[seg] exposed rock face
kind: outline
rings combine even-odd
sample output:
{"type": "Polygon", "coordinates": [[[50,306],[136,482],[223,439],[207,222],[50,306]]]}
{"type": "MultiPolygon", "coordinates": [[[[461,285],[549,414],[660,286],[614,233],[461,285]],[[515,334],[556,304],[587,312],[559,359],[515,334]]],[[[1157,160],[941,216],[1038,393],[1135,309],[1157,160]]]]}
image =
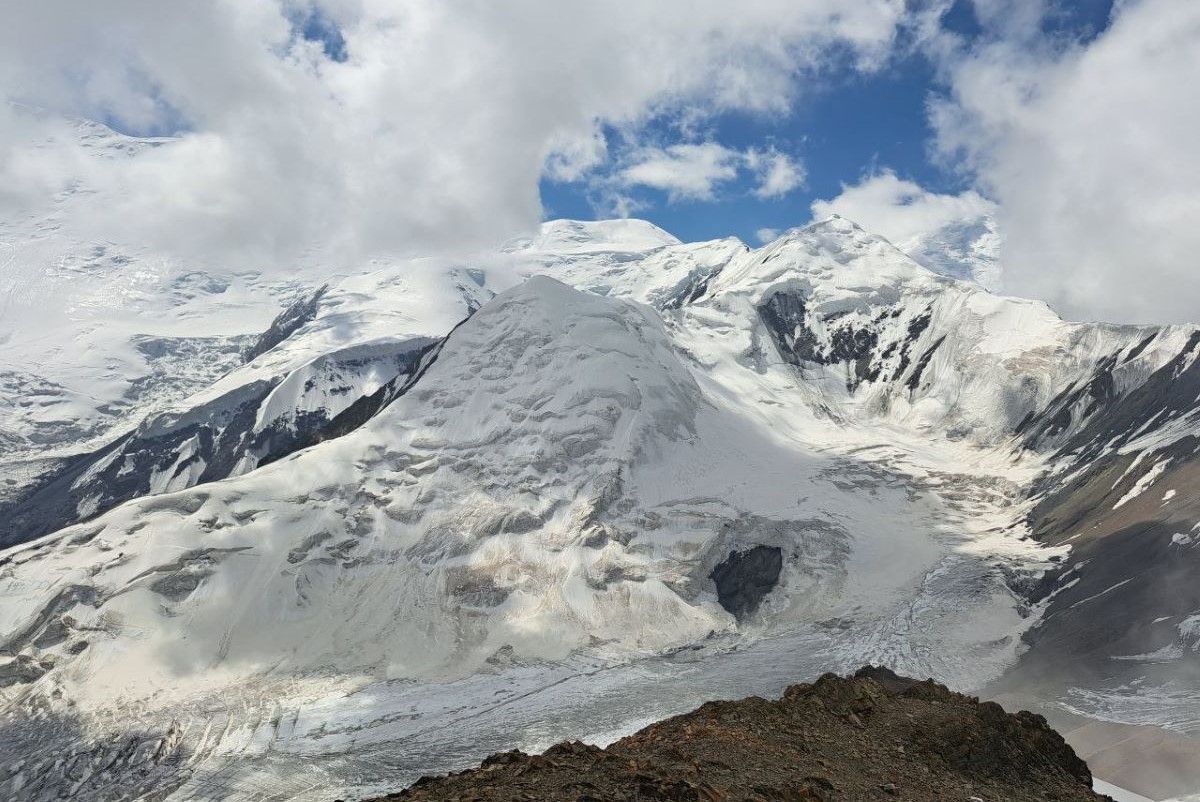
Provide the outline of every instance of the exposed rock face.
{"type": "MultiPolygon", "coordinates": [[[[1200,440],[1195,431],[1200,382],[1200,332],[1192,332],[1175,344],[1177,353],[1123,394],[1114,390],[1114,377],[1156,340],[1153,335],[1104,361],[1091,377],[1070,386],[1022,431],[1029,448],[1073,425],[1075,434],[1062,441],[1052,458],[1057,468],[1041,476],[1030,493],[1037,502],[1028,516],[1032,534],[1044,543],[1071,548],[1070,556],[1044,578],[1034,598],[1046,604],[1041,623],[1024,637],[1029,647],[1018,667],[996,690],[1005,693],[1023,683],[1036,687],[1076,688],[1082,676],[1104,690],[1078,709],[1104,714],[1119,700],[1121,686],[1138,687],[1146,694],[1184,678],[1182,685],[1190,689],[1200,667],[1200,530],[1200,440]]],[[[1117,718],[1117,722],[1142,723],[1138,718],[1117,718]]],[[[1199,780],[1193,772],[1186,783],[1192,786],[1199,780]]],[[[1182,731],[1195,736],[1194,725],[1182,731]]]]}
{"type": "Polygon", "coordinates": [[[783,566],[782,549],[778,547],[759,545],[745,551],[731,553],[727,559],[715,567],[710,576],[716,585],[720,604],[740,620],[754,613],[763,599],[777,584],[783,566]]]}
{"type": "Polygon", "coordinates": [[[320,301],[328,289],[328,285],[323,285],[310,295],[301,298],[281,312],[251,346],[246,349],[243,355],[245,361],[249,362],[274,348],[306,324],[314,320],[318,313],[320,301]]]}
{"type": "Polygon", "coordinates": [[[568,800],[575,802],[610,800],[745,800],[808,802],[895,799],[913,800],[1104,800],[1092,791],[1089,768],[1042,717],[1029,713],[1007,714],[999,705],[954,693],[930,680],[922,682],[897,676],[887,669],[867,667],[848,679],[828,673],[814,683],[791,686],[777,702],[754,697],[732,702],[709,702],[695,711],[653,725],[604,749],[576,742],[562,743],[535,757],[516,751],[492,755],[476,769],[440,778],[425,778],[388,800],[446,800],[568,800]]]}

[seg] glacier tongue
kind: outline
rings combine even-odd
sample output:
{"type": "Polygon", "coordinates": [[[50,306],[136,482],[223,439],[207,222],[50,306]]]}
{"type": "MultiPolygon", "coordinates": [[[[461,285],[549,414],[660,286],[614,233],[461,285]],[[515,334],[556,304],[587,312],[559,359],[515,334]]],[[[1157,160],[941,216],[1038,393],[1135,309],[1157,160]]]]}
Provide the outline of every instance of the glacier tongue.
{"type": "MultiPolygon", "coordinates": [[[[340,790],[377,791],[512,745],[514,721],[524,745],[620,730],[711,696],[771,693],[808,674],[875,661],[963,689],[980,689],[1046,646],[1072,584],[1070,517],[1047,485],[1078,483],[1125,521],[1151,517],[1147,489],[1183,479],[1194,420],[1195,331],[1064,323],[1042,304],[999,297],[923,269],[884,240],[833,217],[753,251],[735,240],[687,245],[640,221],[557,222],[472,266],[423,261],[337,280],[254,358],[96,454],[69,478],[80,488],[113,486],[151,435],[168,439],[145,488],[102,515],[0,554],[0,792],[19,799],[172,793],[178,799],[330,796],[340,790]],[[198,421],[238,442],[226,472],[204,475],[213,458],[198,421]]],[[[1157,493],[1153,501],[1174,516],[1192,515],[1188,499],[1157,493]]],[[[1183,560],[1185,539],[1167,537],[1164,554],[1183,560]]],[[[1164,622],[1185,641],[1188,616],[1164,622]]],[[[1102,578],[1121,567],[1101,551],[1102,578]]],[[[1114,579],[1102,599],[1125,599],[1114,579]]]]}

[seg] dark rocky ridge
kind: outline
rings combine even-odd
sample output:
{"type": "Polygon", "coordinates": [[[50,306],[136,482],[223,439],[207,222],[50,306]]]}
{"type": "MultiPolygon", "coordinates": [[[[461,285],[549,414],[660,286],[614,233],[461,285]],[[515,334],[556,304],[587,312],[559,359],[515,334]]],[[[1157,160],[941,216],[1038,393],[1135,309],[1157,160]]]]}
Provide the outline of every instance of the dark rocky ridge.
{"type": "Polygon", "coordinates": [[[1116,683],[1127,678],[1124,674],[1169,676],[1181,666],[1170,661],[1129,658],[1174,648],[1193,676],[1200,668],[1200,651],[1180,637],[1179,624],[1200,609],[1200,551],[1193,536],[1200,513],[1200,438],[1194,432],[1154,442],[1148,435],[1189,420],[1200,396],[1200,362],[1186,362],[1200,344],[1200,331],[1190,337],[1178,355],[1122,396],[1113,392],[1106,373],[1119,357],[1128,360],[1146,348],[1147,340],[1140,341],[1128,355],[1107,359],[1087,385],[1066,391],[1019,433],[1028,449],[1039,446],[1039,438],[1071,423],[1071,410],[1083,409],[1083,424],[1052,454],[1055,461],[1069,465],[1072,470],[1043,474],[1028,492],[1036,502],[1027,517],[1032,534],[1044,543],[1072,546],[1071,557],[1046,576],[1033,599],[1049,601],[1041,623],[1024,637],[1030,647],[1017,674],[1045,679],[1063,673],[1062,666],[1116,683]],[[1141,492],[1138,487],[1160,462],[1160,476],[1141,492]],[[1135,437],[1145,438],[1146,446],[1133,447],[1135,437]]]}
{"type": "Polygon", "coordinates": [[[575,742],[562,743],[535,757],[516,751],[492,755],[478,768],[439,778],[422,778],[409,789],[383,799],[422,802],[535,800],[577,802],[668,800],[707,802],[820,802],[901,799],[910,801],[973,800],[1016,802],[1107,799],[1091,791],[1090,769],[1042,717],[1026,712],[1009,714],[996,704],[957,694],[933,682],[901,678],[887,669],[867,667],[848,679],[827,673],[814,683],[791,686],[777,702],[756,697],[735,701],[709,702],[693,712],[654,724],[604,749],[575,742]]]}
{"type": "Polygon", "coordinates": [[[315,319],[320,308],[320,302],[328,289],[328,285],[323,285],[310,295],[302,297],[281,312],[270,325],[243,354],[244,361],[249,362],[269,351],[287,339],[303,326],[315,319]]]}

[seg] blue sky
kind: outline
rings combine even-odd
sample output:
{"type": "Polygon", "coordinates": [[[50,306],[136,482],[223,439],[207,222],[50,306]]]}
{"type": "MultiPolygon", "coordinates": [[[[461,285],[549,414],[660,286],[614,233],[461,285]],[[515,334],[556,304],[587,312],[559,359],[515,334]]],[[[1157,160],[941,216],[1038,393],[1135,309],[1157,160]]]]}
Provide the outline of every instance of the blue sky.
{"type": "MultiPolygon", "coordinates": [[[[904,47],[880,69],[867,75],[848,69],[831,69],[802,96],[787,117],[739,113],[718,116],[705,127],[699,141],[711,140],[737,150],[769,143],[802,162],[806,175],[804,185],[780,198],[760,199],[753,194],[754,176],[746,173],[720,187],[714,199],[669,200],[666,192],[641,186],[628,193],[643,205],[632,214],[652,221],[687,242],[733,235],[753,244],[760,229],[784,229],[809,222],[812,201],[837,197],[844,187],[884,168],[935,193],[959,193],[972,186],[971,177],[952,167],[942,167],[930,153],[931,129],[927,113],[928,99],[946,93],[933,64],[918,48],[904,47]]],[[[1087,44],[1107,28],[1113,0],[1064,0],[1041,22],[1045,34],[1087,44]]],[[[563,182],[545,178],[540,186],[547,217],[588,219],[609,215],[587,180],[563,182]]],[[[943,18],[943,27],[976,42],[985,37],[969,0],[959,0],[943,18]]],[[[641,136],[649,140],[678,138],[669,119],[652,121],[641,136]]],[[[616,145],[616,137],[609,133],[610,150],[616,145]]]]}
{"type": "MultiPolygon", "coordinates": [[[[922,56],[906,57],[870,78],[849,73],[803,98],[791,116],[780,118],[739,113],[719,116],[709,128],[711,139],[738,150],[768,141],[803,162],[807,175],[805,185],[781,198],[761,200],[753,195],[754,178],[747,174],[719,189],[717,200],[681,200],[669,203],[665,192],[641,187],[631,194],[648,205],[635,212],[688,241],[734,235],[752,243],[759,228],[785,228],[805,223],[809,218],[809,204],[816,199],[837,196],[843,183],[852,183],[874,166],[887,166],[931,189],[957,190],[962,181],[933,167],[925,156],[930,132],[925,112],[925,98],[932,85],[932,68],[922,56]]],[[[586,182],[563,183],[547,179],[542,181],[542,197],[549,216],[590,219],[596,215],[586,182]]],[[[661,120],[650,129],[665,127],[661,120]]]]}

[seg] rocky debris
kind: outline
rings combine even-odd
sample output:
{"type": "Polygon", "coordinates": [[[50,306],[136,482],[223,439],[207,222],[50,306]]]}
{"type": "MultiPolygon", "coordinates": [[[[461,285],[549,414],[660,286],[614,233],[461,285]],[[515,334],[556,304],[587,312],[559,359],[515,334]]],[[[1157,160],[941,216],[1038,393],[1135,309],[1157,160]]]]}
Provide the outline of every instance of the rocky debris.
{"type": "Polygon", "coordinates": [[[655,800],[710,802],[818,802],[901,799],[911,802],[951,800],[1022,802],[1037,800],[1104,800],[1091,790],[1092,778],[1087,766],[1041,716],[1026,712],[1008,714],[997,704],[958,694],[932,681],[905,679],[884,668],[866,667],[848,679],[828,673],[813,683],[791,686],[777,702],[755,697],[734,701],[709,702],[692,712],[654,724],[604,749],[578,742],[561,743],[536,756],[513,751],[488,756],[478,768],[439,778],[426,777],[388,800],[459,802],[529,800],[580,802],[655,800]]]}

